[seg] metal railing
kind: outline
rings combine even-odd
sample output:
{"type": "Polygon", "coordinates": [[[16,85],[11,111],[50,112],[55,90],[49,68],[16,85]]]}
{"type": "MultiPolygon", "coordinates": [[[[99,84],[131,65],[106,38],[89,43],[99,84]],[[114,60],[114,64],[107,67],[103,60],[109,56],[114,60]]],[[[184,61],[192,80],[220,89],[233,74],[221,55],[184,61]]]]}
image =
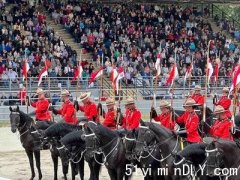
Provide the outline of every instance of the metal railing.
{"type": "MultiPolygon", "coordinates": [[[[76,89],[77,81],[77,80],[72,81],[72,77],[50,77],[49,79],[47,78],[43,78],[43,80],[40,86],[41,87],[45,89],[55,90],[59,90],[64,89],[72,90],[76,89]]],[[[150,76],[146,77],[140,77],[142,78],[133,77],[131,83],[127,84],[126,84],[124,78],[122,81],[123,87],[126,88],[137,88],[135,89],[144,88],[153,88],[154,84],[154,78],[153,76],[150,76]]],[[[14,81],[10,79],[2,80],[0,82],[0,91],[4,92],[5,91],[18,91],[21,87],[26,85],[26,81],[25,80],[24,82],[22,78],[18,78],[14,81]]],[[[94,86],[90,87],[89,87],[88,83],[89,79],[88,77],[84,78],[83,78],[79,81],[79,85],[80,89],[100,89],[100,84],[101,86],[100,80],[98,80],[94,82],[94,86]]],[[[29,92],[33,92],[37,89],[38,85],[38,78],[34,77],[29,77],[28,80],[28,90],[29,92]]],[[[205,79],[207,79],[203,76],[193,76],[191,79],[191,83],[190,87],[193,87],[198,84],[204,86],[205,84],[205,79]]],[[[232,79],[228,77],[219,77],[217,85],[220,87],[226,86],[230,86],[232,82],[232,79]]],[[[184,83],[184,77],[179,77],[176,81],[176,87],[181,88],[187,88],[189,83],[188,78],[186,83],[184,83]]],[[[162,87],[160,88],[168,87],[164,84],[166,83],[166,78],[162,77],[158,82],[157,87],[162,87]]],[[[105,88],[112,88],[112,85],[106,80],[103,81],[107,83],[102,84],[108,87],[102,87],[105,88]]],[[[212,79],[210,82],[210,87],[216,87],[215,83],[212,79]]]]}

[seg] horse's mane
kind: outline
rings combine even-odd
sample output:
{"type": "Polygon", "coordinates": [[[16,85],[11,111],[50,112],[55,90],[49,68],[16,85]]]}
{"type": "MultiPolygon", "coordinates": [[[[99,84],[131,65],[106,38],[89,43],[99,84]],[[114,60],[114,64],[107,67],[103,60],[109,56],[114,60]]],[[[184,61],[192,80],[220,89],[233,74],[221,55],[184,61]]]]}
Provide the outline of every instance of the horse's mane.
{"type": "Polygon", "coordinates": [[[212,114],[214,112],[208,107],[206,107],[206,114],[212,114]]]}
{"type": "Polygon", "coordinates": [[[75,145],[80,144],[84,144],[85,142],[83,141],[81,136],[83,135],[83,131],[79,130],[81,131],[74,131],[68,134],[61,139],[62,144],[64,144],[66,146],[70,144],[74,144],[75,145]]]}
{"type": "Polygon", "coordinates": [[[185,147],[184,150],[179,153],[182,156],[187,158],[188,157],[196,156],[200,155],[205,154],[205,149],[207,146],[207,144],[203,143],[199,143],[201,144],[191,144],[185,147]]]}
{"type": "Polygon", "coordinates": [[[237,142],[222,139],[217,139],[217,140],[213,142],[215,143],[222,144],[232,147],[239,148],[237,144],[235,143],[237,142]]]}
{"type": "Polygon", "coordinates": [[[90,122],[92,121],[88,122],[88,127],[94,131],[94,133],[100,134],[106,137],[115,137],[119,135],[114,131],[113,131],[107,127],[106,127],[101,124],[97,124],[97,126],[93,124],[95,126],[92,126],[92,122],[90,122]]]}
{"type": "Polygon", "coordinates": [[[56,123],[52,121],[50,121],[47,123],[44,121],[40,121],[36,122],[36,127],[35,125],[36,129],[45,130],[52,125],[56,123]]]}
{"type": "Polygon", "coordinates": [[[80,130],[81,128],[80,126],[70,125],[72,124],[61,123],[58,123],[54,124],[48,128],[46,129],[45,134],[44,136],[47,137],[62,137],[69,133],[73,131],[80,130]]]}
{"type": "Polygon", "coordinates": [[[28,115],[22,111],[20,109],[19,112],[21,120],[25,120],[27,122],[33,122],[33,118],[32,118],[28,115]]]}
{"type": "Polygon", "coordinates": [[[172,131],[159,124],[155,123],[151,123],[153,122],[149,123],[149,128],[153,130],[155,131],[153,132],[160,132],[164,137],[168,137],[172,135],[174,133],[172,131]]]}

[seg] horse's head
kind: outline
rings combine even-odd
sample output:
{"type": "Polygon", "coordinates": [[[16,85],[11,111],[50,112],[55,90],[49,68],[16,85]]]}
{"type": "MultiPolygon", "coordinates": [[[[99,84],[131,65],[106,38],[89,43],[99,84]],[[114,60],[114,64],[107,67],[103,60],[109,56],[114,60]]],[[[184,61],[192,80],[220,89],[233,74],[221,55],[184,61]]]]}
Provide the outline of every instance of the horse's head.
{"type": "Polygon", "coordinates": [[[138,133],[138,130],[134,129],[130,131],[127,131],[127,132],[124,139],[124,143],[126,151],[126,158],[129,160],[135,159],[135,153],[134,153],[136,145],[136,141],[138,133]]]}
{"type": "Polygon", "coordinates": [[[206,148],[205,150],[206,154],[206,167],[207,173],[209,176],[213,176],[214,174],[215,169],[218,168],[222,168],[224,166],[223,157],[224,157],[223,152],[220,148],[217,147],[216,142],[215,140],[209,144],[206,148]]]}
{"type": "Polygon", "coordinates": [[[58,150],[60,158],[61,158],[62,162],[66,165],[67,165],[71,157],[71,149],[70,147],[66,147],[66,146],[61,144],[61,146],[59,143],[58,147],[55,148],[58,150]]]}
{"type": "Polygon", "coordinates": [[[97,136],[95,132],[97,128],[98,124],[94,122],[91,121],[87,123],[84,126],[84,134],[82,136],[82,140],[85,141],[86,149],[91,150],[95,150],[100,146],[97,136]]]}
{"type": "Polygon", "coordinates": [[[136,150],[136,155],[139,156],[143,153],[146,152],[150,153],[152,146],[156,143],[156,139],[154,134],[149,128],[147,123],[141,120],[140,122],[141,124],[138,129],[138,134],[136,143],[135,152],[136,150]]]}
{"type": "Polygon", "coordinates": [[[83,153],[85,149],[85,143],[82,139],[83,132],[81,130],[79,131],[74,131],[68,134],[62,138],[61,137],[60,143],[61,141],[62,146],[57,148],[59,152],[61,159],[64,159],[65,161],[69,160],[76,161],[74,160],[80,156],[81,156],[80,158],[82,158],[82,151],[83,153]]]}
{"type": "Polygon", "coordinates": [[[18,107],[14,109],[11,107],[9,107],[10,112],[10,116],[11,130],[14,134],[15,133],[17,129],[20,125],[21,121],[19,107],[17,106],[18,107]]]}

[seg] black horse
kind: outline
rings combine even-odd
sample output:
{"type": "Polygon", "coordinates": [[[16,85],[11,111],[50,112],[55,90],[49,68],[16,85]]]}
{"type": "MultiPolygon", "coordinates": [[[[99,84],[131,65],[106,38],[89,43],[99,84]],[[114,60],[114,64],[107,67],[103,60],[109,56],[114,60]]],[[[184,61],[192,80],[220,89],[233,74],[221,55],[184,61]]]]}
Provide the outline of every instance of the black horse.
{"type": "MultiPolygon", "coordinates": [[[[64,176],[64,179],[67,179],[68,167],[69,163],[69,159],[65,159],[64,157],[66,157],[61,150],[62,145],[60,140],[66,135],[74,131],[80,131],[81,129],[81,127],[80,126],[76,126],[64,123],[56,123],[51,126],[44,131],[44,139],[48,141],[51,145],[51,149],[50,149],[52,153],[52,157],[54,160],[54,178],[57,179],[58,161],[58,157],[60,157],[62,162],[62,168],[64,176]]],[[[82,180],[84,176],[84,163],[79,167],[77,167],[77,163],[75,163],[71,162],[72,178],[74,180],[76,175],[78,174],[78,170],[81,178],[82,180]]]]}
{"type": "Polygon", "coordinates": [[[230,141],[218,139],[208,138],[208,141],[211,141],[209,145],[207,146],[205,151],[206,151],[207,160],[206,165],[207,173],[210,175],[214,176],[216,175],[223,176],[227,179],[232,180],[237,180],[239,179],[240,169],[240,158],[239,153],[240,155],[240,149],[237,143],[230,141]],[[226,168],[226,171],[221,171],[222,167],[226,168]]]}
{"type": "Polygon", "coordinates": [[[167,168],[168,176],[165,176],[165,179],[168,180],[172,180],[179,179],[179,176],[175,174],[174,170],[174,166],[173,163],[174,159],[173,154],[180,151],[180,138],[177,136],[176,136],[174,132],[158,124],[154,123],[150,123],[148,127],[147,125],[145,128],[147,130],[148,134],[154,135],[156,137],[151,139],[156,140],[155,144],[152,145],[154,149],[158,149],[159,150],[161,154],[161,158],[159,159],[155,158],[157,159],[157,161],[161,162],[162,168],[167,168]]]}
{"type": "Polygon", "coordinates": [[[84,161],[84,159],[87,161],[90,169],[90,176],[89,180],[98,180],[99,178],[99,173],[101,169],[101,164],[97,162],[101,162],[102,158],[102,155],[98,155],[94,156],[92,150],[88,148],[86,150],[86,145],[84,140],[83,139],[83,132],[81,131],[76,131],[71,133],[70,133],[65,136],[61,139],[61,142],[63,145],[62,151],[65,151],[65,153],[60,153],[60,155],[64,155],[63,154],[67,157],[61,157],[63,158],[72,160],[73,162],[80,161],[80,163],[79,167],[84,161]],[[78,159],[79,160],[74,160],[74,159],[78,159]]]}
{"type": "MultiPolygon", "coordinates": [[[[164,176],[167,173],[157,171],[161,168],[161,162],[159,161],[161,158],[161,154],[156,145],[157,140],[154,134],[150,131],[148,127],[146,127],[150,124],[147,122],[143,122],[142,120],[140,121],[141,125],[137,130],[137,134],[135,142],[135,146],[133,150],[132,149],[133,155],[139,163],[139,165],[143,172],[146,180],[155,179],[165,179],[164,176]],[[150,167],[151,171],[150,173],[149,169],[150,167]]],[[[129,147],[129,142],[125,140],[126,146],[127,147],[129,147]]]]}
{"type": "MultiPolygon", "coordinates": [[[[85,133],[84,138],[86,142],[86,150],[90,149],[94,152],[93,157],[97,154],[103,154],[103,161],[98,163],[104,164],[108,170],[109,175],[111,180],[122,180],[125,174],[126,166],[128,162],[126,158],[125,157],[125,148],[123,142],[123,141],[117,132],[110,129],[94,122],[93,121],[89,121],[84,128],[85,133]]],[[[129,177],[125,176],[125,180],[129,177]]]]}
{"type": "Polygon", "coordinates": [[[75,164],[77,164],[78,169],[79,173],[80,171],[81,179],[84,179],[84,159],[85,145],[85,141],[82,140],[83,131],[79,130],[80,131],[74,131],[64,136],[60,141],[63,146],[59,148],[58,149],[61,159],[63,159],[65,161],[70,161],[75,164]]]}
{"type": "Polygon", "coordinates": [[[34,153],[36,164],[36,166],[38,170],[39,175],[39,179],[42,179],[42,174],[40,166],[40,150],[34,146],[34,140],[31,134],[31,129],[34,124],[34,123],[33,119],[26,114],[19,110],[19,109],[18,105],[17,108],[13,109],[12,108],[11,106],[9,109],[11,113],[10,114],[11,131],[14,133],[18,130],[20,135],[20,140],[23,147],[24,148],[29,160],[31,171],[31,178],[29,179],[33,180],[35,176],[34,165],[33,155],[34,153]]]}
{"type": "Polygon", "coordinates": [[[205,168],[206,166],[206,156],[205,149],[207,146],[207,144],[203,143],[199,143],[201,144],[191,144],[187,146],[181,151],[174,155],[174,167],[176,168],[180,168],[183,173],[183,167],[192,167],[192,172],[187,174],[186,176],[182,176],[181,179],[194,179],[198,178],[201,180],[217,180],[220,178],[218,177],[213,177],[207,176],[207,173],[205,168]]]}

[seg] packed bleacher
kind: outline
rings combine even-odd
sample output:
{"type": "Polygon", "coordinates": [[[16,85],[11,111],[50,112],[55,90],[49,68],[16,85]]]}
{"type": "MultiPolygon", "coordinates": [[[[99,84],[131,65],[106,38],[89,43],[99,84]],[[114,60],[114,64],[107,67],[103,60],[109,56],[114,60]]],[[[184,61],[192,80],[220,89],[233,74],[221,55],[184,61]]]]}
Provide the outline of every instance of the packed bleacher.
{"type": "MultiPolygon", "coordinates": [[[[125,79],[126,83],[132,83],[135,77],[149,80],[156,72],[154,66],[157,53],[161,52],[162,76],[160,84],[164,85],[166,78],[168,77],[171,64],[175,59],[175,50],[177,51],[176,56],[176,61],[180,76],[184,76],[188,65],[192,62],[194,66],[193,72],[193,76],[204,76],[207,53],[207,46],[210,39],[215,41],[210,46],[210,60],[215,67],[215,59],[219,57],[222,61],[218,76],[231,77],[232,69],[239,59],[239,47],[230,40],[221,32],[213,32],[210,23],[204,18],[209,16],[209,9],[205,7],[203,13],[201,8],[195,7],[184,7],[173,5],[164,5],[160,6],[135,4],[130,3],[113,5],[100,4],[100,2],[80,3],[76,0],[65,4],[61,3],[52,3],[47,6],[48,11],[52,16],[56,23],[64,25],[74,39],[89,51],[93,53],[94,60],[99,62],[101,59],[101,53],[103,50],[107,69],[107,73],[111,72],[112,67],[112,63],[125,67],[125,79]]],[[[183,80],[179,79],[178,83],[183,84],[183,80]]]]}
{"type": "MultiPolygon", "coordinates": [[[[238,62],[239,56],[239,47],[230,40],[228,40],[222,32],[213,32],[210,23],[204,18],[209,16],[209,10],[205,7],[203,12],[197,7],[184,7],[173,5],[165,5],[159,6],[135,4],[128,3],[124,4],[110,5],[92,2],[87,3],[75,1],[66,1],[66,3],[59,1],[47,1],[39,2],[43,4],[52,17],[57,24],[62,24],[75,40],[80,45],[87,51],[92,53],[94,61],[100,66],[103,52],[104,54],[104,63],[106,71],[109,76],[112,70],[112,64],[124,67],[125,74],[124,83],[129,84],[134,83],[135,79],[143,79],[147,86],[151,86],[151,80],[156,72],[154,65],[157,53],[161,52],[161,71],[160,86],[164,86],[166,79],[169,75],[171,64],[176,61],[178,66],[179,76],[184,77],[188,64],[193,63],[193,76],[204,76],[206,63],[207,45],[210,39],[214,40],[210,47],[210,59],[214,66],[216,57],[220,58],[222,63],[219,72],[219,77],[231,77],[234,65],[238,62]]],[[[45,59],[51,59],[52,67],[49,71],[50,77],[72,77],[77,64],[77,59],[76,52],[72,50],[46,22],[46,15],[41,7],[40,9],[25,3],[13,6],[9,12],[2,7],[0,33],[1,40],[0,51],[1,56],[0,61],[1,86],[9,87],[9,79],[14,83],[19,83],[22,75],[23,60],[27,57],[31,68],[29,72],[29,77],[36,77],[43,67],[45,59]]],[[[85,63],[83,76],[87,78],[96,68],[93,64],[85,63]]],[[[178,83],[183,86],[183,79],[179,78],[178,83]]],[[[220,83],[224,84],[224,80],[220,83]]]]}
{"type": "Polygon", "coordinates": [[[77,64],[77,59],[76,52],[69,47],[59,35],[54,30],[50,25],[46,23],[46,16],[43,11],[33,6],[31,6],[25,3],[20,3],[12,6],[10,11],[3,9],[0,18],[1,21],[0,26],[1,31],[0,32],[0,60],[1,62],[0,67],[1,83],[4,87],[9,85],[9,79],[13,82],[19,83],[22,76],[22,72],[24,60],[27,58],[31,69],[27,72],[29,77],[37,77],[42,68],[45,66],[45,60],[49,59],[52,65],[49,71],[49,77],[72,77],[77,64]]]}

